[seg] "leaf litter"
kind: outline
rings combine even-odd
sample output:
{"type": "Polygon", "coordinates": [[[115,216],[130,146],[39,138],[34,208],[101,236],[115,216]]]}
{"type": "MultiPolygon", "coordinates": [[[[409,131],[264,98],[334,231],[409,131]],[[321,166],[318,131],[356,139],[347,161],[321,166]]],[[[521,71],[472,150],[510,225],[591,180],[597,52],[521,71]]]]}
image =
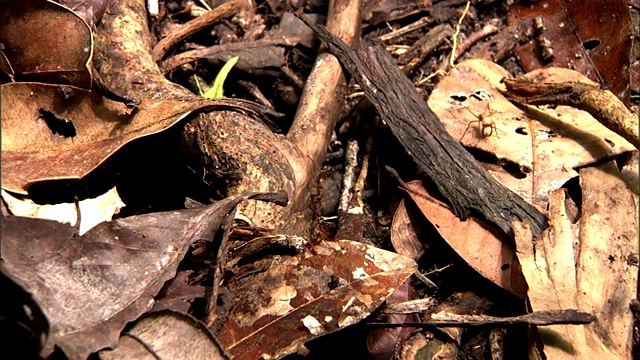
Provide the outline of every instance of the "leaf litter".
{"type": "MultiPolygon", "coordinates": [[[[218,300],[230,304],[218,304],[225,321],[216,335],[189,317],[174,313],[161,313],[141,318],[121,333],[125,323],[133,321],[157,302],[153,298],[165,281],[171,279],[163,306],[186,312],[206,288],[187,284],[194,273],[183,269],[175,276],[180,259],[200,236],[212,239],[215,226],[197,220],[208,208],[142,215],[107,222],[79,237],[76,228],[44,220],[2,216],[3,262],[8,255],[11,259],[1,271],[33,294],[49,322],[50,329],[43,354],[57,345],[71,358],[81,358],[105,346],[114,346],[120,334],[120,344],[113,356],[192,358],[198,357],[273,358],[296,352],[305,353],[304,342],[345,327],[371,314],[395,290],[404,301],[428,295],[429,291],[409,294],[416,283],[407,281],[417,265],[437,239],[420,235],[416,221],[423,221],[401,206],[392,225],[391,240],[397,252],[407,257],[350,241],[307,243],[306,247],[275,254],[270,253],[286,235],[268,235],[249,249],[261,251],[259,258],[233,259],[219,266],[226,270],[222,287],[234,290],[218,300]],[[79,284],[96,283],[103,294],[73,293],[73,287],[52,290],[46,284],[79,284]],[[69,306],[86,306],[91,316],[63,319],[60,298],[69,299],[69,306]],[[43,274],[44,283],[35,280],[43,268],[64,270],[43,274]],[[113,285],[100,282],[105,279],[119,278],[113,285]],[[198,341],[183,341],[185,332],[198,341]],[[228,354],[217,345],[216,336],[221,342],[228,354]],[[138,279],[129,290],[131,276],[138,279]],[[79,326],[77,334],[68,330],[79,326]],[[129,231],[133,237],[120,236],[129,231]]],[[[430,97],[445,96],[432,107],[449,132],[479,159],[494,158],[482,165],[505,185],[545,213],[559,187],[579,175],[585,189],[594,187],[589,170],[594,162],[629,156],[634,148],[604,130],[582,113],[560,107],[553,109],[515,108],[502,97],[500,79],[509,73],[492,65],[463,62],[451,71],[456,78],[445,77],[437,86],[430,97]]],[[[231,103],[182,102],[172,96],[155,100],[139,98],[138,106],[125,105],[80,88],[42,84],[3,84],[2,97],[24,86],[14,108],[29,115],[23,118],[3,108],[3,156],[3,188],[24,195],[32,184],[43,180],[83,178],[123,145],[138,138],[160,132],[203,110],[220,105],[238,109],[231,103]],[[109,111],[95,113],[97,103],[109,111]],[[35,97],[34,105],[23,106],[35,97]],[[5,139],[5,125],[10,135],[5,139]]],[[[624,186],[601,177],[596,180],[606,185],[597,196],[585,190],[583,199],[599,196],[601,207],[591,210],[585,202],[572,207],[571,221],[579,221],[581,234],[618,219],[603,236],[612,240],[606,259],[597,250],[603,245],[584,241],[582,251],[592,257],[591,268],[570,269],[578,261],[562,263],[562,275],[584,272],[607,299],[594,297],[588,306],[569,302],[558,305],[545,296],[553,292],[527,274],[528,290],[513,280],[521,276],[511,243],[495,231],[471,218],[462,223],[449,209],[417,183],[409,183],[405,190],[454,250],[483,276],[521,297],[528,295],[538,316],[549,309],[577,308],[595,314],[621,314],[609,330],[589,325],[597,334],[610,332],[615,339],[604,339],[608,357],[625,351],[624,339],[630,322],[625,300],[634,296],[633,257],[638,251],[631,232],[615,238],[634,218],[626,212],[603,218],[610,208],[605,195],[611,189],[628,198],[615,200],[622,204],[639,204],[624,186]],[[619,253],[615,246],[620,238],[630,245],[619,253]],[[618,283],[600,272],[622,277],[626,283],[618,283]],[[608,296],[611,283],[620,296],[608,296]]],[[[398,20],[428,11],[432,18],[414,24],[421,27],[459,17],[455,5],[375,2],[367,7],[371,23],[398,20]]],[[[422,331],[407,341],[402,327],[386,334],[387,340],[378,354],[398,354],[407,359],[440,335],[422,331]]],[[[464,318],[467,311],[453,308],[452,313],[441,312],[440,324],[450,321],[451,326],[511,321],[533,323],[540,320],[534,316],[464,318]]],[[[223,34],[228,24],[241,27],[253,42],[263,33],[261,14],[245,13],[257,26],[228,22],[215,28],[223,34]]],[[[285,14],[299,28],[301,23],[290,11],[291,4],[267,4],[275,14],[285,14]]],[[[452,332],[442,351],[457,354],[461,332],[452,332]]],[[[573,74],[546,69],[533,74],[537,78],[573,78],[573,74]]],[[[309,35],[298,37],[296,31],[276,45],[283,55],[288,42],[309,41],[309,35]]],[[[580,333],[585,327],[539,328],[540,332],[559,329],[571,339],[570,331],[580,333]]],[[[548,212],[553,231],[560,231],[553,205],[548,212]]],[[[531,267],[530,258],[517,254],[524,267],[531,267]]],[[[484,299],[469,296],[477,311],[484,299]]],[[[584,350],[585,344],[575,340],[571,346],[584,350]]],[[[623,94],[627,87],[611,82],[623,94]]],[[[466,19],[474,19],[474,5],[466,19]]],[[[573,233],[579,230],[575,222],[571,224],[573,233]]],[[[552,46],[560,41],[550,36],[552,46]]],[[[448,297],[442,308],[456,297],[448,297]]],[[[624,173],[634,175],[624,166],[624,173]]]]}

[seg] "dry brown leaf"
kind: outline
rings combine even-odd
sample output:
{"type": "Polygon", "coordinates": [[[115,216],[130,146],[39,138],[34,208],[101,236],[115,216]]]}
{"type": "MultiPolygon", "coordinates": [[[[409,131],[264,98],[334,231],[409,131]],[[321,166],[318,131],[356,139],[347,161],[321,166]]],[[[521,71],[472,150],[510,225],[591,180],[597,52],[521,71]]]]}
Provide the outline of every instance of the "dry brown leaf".
{"type": "Polygon", "coordinates": [[[30,293],[49,323],[49,332],[42,346],[41,355],[48,356],[56,346],[60,347],[70,359],[85,359],[90,353],[115,345],[123,326],[154,306],[153,298],[165,282],[174,277],[178,264],[193,241],[201,239],[212,239],[226,214],[241,201],[258,194],[246,193],[230,197],[203,208],[135,216],[102,223],[83,236],[76,236],[74,228],[54,221],[11,216],[2,219],[2,273],[30,293]]]}
{"type": "Polygon", "coordinates": [[[24,80],[76,85],[85,88],[89,88],[91,84],[91,74],[89,69],[93,48],[91,31],[88,25],[77,15],[70,10],[52,1],[32,0],[17,1],[0,0],[0,9],[0,42],[3,46],[2,51],[7,62],[0,70],[24,80]]]}
{"type": "Polygon", "coordinates": [[[424,215],[429,220],[444,239],[470,266],[483,276],[496,284],[522,298],[526,297],[526,285],[522,276],[521,270],[513,249],[502,233],[473,217],[463,221],[456,217],[448,205],[438,200],[425,188],[421,181],[413,181],[407,184],[408,193],[424,215]]]}
{"type": "Polygon", "coordinates": [[[545,355],[552,359],[631,359],[631,335],[633,318],[629,306],[630,301],[636,296],[638,247],[638,235],[637,210],[632,193],[621,179],[616,165],[610,162],[597,167],[581,169],[580,174],[583,196],[582,214],[578,223],[574,224],[567,218],[564,190],[552,191],[550,205],[550,228],[534,243],[526,225],[515,227],[518,253],[529,288],[528,293],[532,309],[536,311],[572,308],[593,314],[598,319],[592,324],[581,326],[552,326],[540,329],[545,355]]]}
{"type": "Polygon", "coordinates": [[[407,210],[404,200],[402,200],[398,206],[394,215],[390,230],[390,236],[392,244],[397,253],[411,258],[417,260],[423,255],[426,249],[426,245],[422,242],[420,240],[418,229],[418,225],[412,220],[410,215],[407,210]]]}
{"type": "Polygon", "coordinates": [[[153,313],[141,319],[120,338],[118,345],[114,350],[104,350],[100,352],[100,358],[104,360],[130,359],[145,360],[165,359],[180,360],[215,360],[228,359],[214,337],[202,323],[186,315],[168,311],[153,313]]]}
{"type": "Polygon", "coordinates": [[[2,188],[25,195],[29,185],[37,181],[61,179],[76,179],[84,176],[94,169],[117,150],[132,140],[163,131],[198,109],[215,104],[204,99],[200,102],[194,101],[144,99],[134,113],[123,104],[109,100],[94,92],[70,86],[51,85],[36,83],[9,83],[2,86],[2,188]]]}
{"type": "Polygon", "coordinates": [[[416,263],[409,258],[360,243],[347,240],[321,243],[309,251],[271,266],[264,272],[230,283],[230,289],[235,295],[236,303],[217,337],[231,357],[237,359],[273,359],[305,349],[303,344],[309,340],[356,323],[368,315],[393,293],[416,269],[416,263]]]}
{"type": "MultiPolygon", "coordinates": [[[[465,146],[477,149],[496,157],[497,166],[489,166],[489,172],[503,184],[526,200],[542,209],[546,209],[549,192],[560,187],[569,179],[577,176],[576,168],[634,149],[631,144],[599,123],[586,112],[563,106],[541,110],[530,106],[528,111],[536,112],[536,120],[508,101],[500,92],[504,87],[499,81],[509,74],[496,64],[483,60],[468,60],[459,64],[444,78],[439,82],[429,98],[428,104],[444,124],[448,132],[465,146]],[[491,136],[483,136],[477,120],[482,114],[489,115],[497,127],[491,136]]],[[[540,82],[590,81],[578,73],[567,69],[547,68],[526,75],[540,82]]]]}

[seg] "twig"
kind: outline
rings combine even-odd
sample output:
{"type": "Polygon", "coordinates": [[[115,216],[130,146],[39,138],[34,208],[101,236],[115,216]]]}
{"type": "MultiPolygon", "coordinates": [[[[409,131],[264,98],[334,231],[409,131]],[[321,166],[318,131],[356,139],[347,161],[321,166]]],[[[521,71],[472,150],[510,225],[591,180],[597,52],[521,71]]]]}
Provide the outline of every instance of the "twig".
{"type": "Polygon", "coordinates": [[[343,185],[341,194],[339,200],[338,212],[342,213],[348,210],[349,203],[353,193],[353,188],[355,173],[355,169],[357,165],[358,143],[354,140],[350,140],[347,145],[345,157],[345,169],[343,179],[343,185]]]}
{"type": "Polygon", "coordinates": [[[449,67],[454,67],[454,62],[457,56],[456,55],[457,48],[458,38],[460,31],[461,25],[470,7],[470,5],[471,1],[467,1],[465,8],[460,18],[459,19],[455,29],[455,32],[453,38],[453,44],[449,62],[449,67]]]}
{"type": "Polygon", "coordinates": [[[381,41],[387,41],[396,38],[413,31],[421,28],[427,25],[432,21],[427,17],[423,17],[418,20],[401,28],[380,36],[377,38],[381,41]]]}
{"type": "MultiPolygon", "coordinates": [[[[287,138],[296,149],[301,158],[309,162],[305,169],[294,172],[296,183],[301,185],[291,197],[291,201],[295,203],[300,198],[308,195],[310,189],[318,174],[309,174],[318,171],[325,156],[327,145],[339,117],[341,105],[344,101],[346,93],[346,80],[339,62],[331,53],[323,52],[317,57],[300,99],[299,106],[287,136],[287,138]]],[[[362,1],[335,0],[330,2],[331,6],[327,18],[327,28],[333,34],[349,44],[355,44],[359,38],[361,18],[360,12],[362,1]]]]}
{"type": "Polygon", "coordinates": [[[450,60],[448,64],[446,62],[440,65],[438,69],[446,71],[451,67],[454,66],[453,63],[456,60],[474,44],[483,38],[498,32],[498,28],[493,25],[490,24],[486,25],[480,30],[473,33],[461,44],[455,49],[452,52],[450,60]]]}
{"type": "Polygon", "coordinates": [[[541,326],[565,324],[588,324],[596,320],[594,315],[572,309],[567,310],[554,310],[533,312],[525,315],[501,318],[485,315],[462,315],[443,312],[431,315],[431,319],[421,322],[389,323],[372,323],[368,324],[378,327],[468,327],[485,326],[498,327],[518,325],[534,325],[541,326]]]}
{"type": "Polygon", "coordinates": [[[527,219],[531,220],[537,236],[549,225],[547,219],[540,211],[491,177],[463,147],[451,137],[431,109],[427,106],[423,97],[415,91],[415,86],[397,67],[388,53],[379,44],[368,44],[353,50],[323,28],[307,21],[307,25],[313,28],[331,52],[337,55],[354,78],[358,82],[377,111],[384,117],[392,132],[426,176],[432,180],[439,191],[448,201],[457,217],[464,220],[472,213],[481,214],[484,218],[498,226],[504,233],[513,238],[512,222],[527,219]]]}
{"type": "Polygon", "coordinates": [[[236,81],[249,92],[257,101],[271,110],[275,110],[273,104],[269,101],[255,84],[248,81],[241,80],[236,81]]]}
{"type": "Polygon", "coordinates": [[[597,86],[576,82],[537,84],[523,78],[517,79],[503,79],[508,91],[506,95],[512,100],[526,104],[537,105],[550,104],[571,106],[587,112],[605,126],[627,140],[638,149],[640,149],[640,133],[638,116],[627,109],[625,105],[610,91],[601,89],[597,86]]]}
{"type": "Polygon", "coordinates": [[[186,23],[182,27],[171,33],[161,40],[152,50],[152,57],[155,62],[162,60],[168,51],[181,41],[217,22],[222,19],[233,16],[237,13],[237,9],[242,5],[243,1],[239,0],[230,0],[201,16],[186,23]]]}

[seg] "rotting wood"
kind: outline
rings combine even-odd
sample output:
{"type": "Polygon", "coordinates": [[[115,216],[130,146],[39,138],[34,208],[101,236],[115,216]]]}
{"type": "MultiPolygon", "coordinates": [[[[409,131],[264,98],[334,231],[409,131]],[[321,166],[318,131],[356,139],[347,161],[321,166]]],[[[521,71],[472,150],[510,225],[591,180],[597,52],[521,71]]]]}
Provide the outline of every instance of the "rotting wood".
{"type": "Polygon", "coordinates": [[[547,218],[534,207],[493,179],[458,142],[451,137],[410,81],[395,65],[387,52],[377,43],[364,44],[354,50],[331,34],[323,27],[312,24],[302,18],[308,26],[312,27],[327,47],[340,61],[364,91],[367,97],[384,118],[393,133],[419,167],[436,185],[439,191],[452,206],[456,216],[464,220],[471,214],[478,214],[493,223],[509,236],[513,238],[512,221],[522,221],[529,218],[535,235],[539,235],[548,225],[547,218]]]}

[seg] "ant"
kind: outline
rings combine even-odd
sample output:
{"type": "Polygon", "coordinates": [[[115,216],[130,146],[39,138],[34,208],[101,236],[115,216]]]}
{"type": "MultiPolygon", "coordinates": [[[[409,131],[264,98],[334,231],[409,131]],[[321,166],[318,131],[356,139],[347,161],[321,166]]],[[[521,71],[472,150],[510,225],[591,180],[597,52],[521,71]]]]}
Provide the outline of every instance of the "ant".
{"type": "Polygon", "coordinates": [[[498,111],[491,109],[489,102],[486,108],[482,114],[478,115],[471,111],[468,107],[463,107],[479,120],[470,121],[462,136],[458,141],[462,140],[473,123],[479,123],[480,125],[481,134],[485,137],[491,136],[494,132],[494,129],[497,137],[500,138],[498,134],[498,130],[495,124],[490,117],[498,111]]]}

